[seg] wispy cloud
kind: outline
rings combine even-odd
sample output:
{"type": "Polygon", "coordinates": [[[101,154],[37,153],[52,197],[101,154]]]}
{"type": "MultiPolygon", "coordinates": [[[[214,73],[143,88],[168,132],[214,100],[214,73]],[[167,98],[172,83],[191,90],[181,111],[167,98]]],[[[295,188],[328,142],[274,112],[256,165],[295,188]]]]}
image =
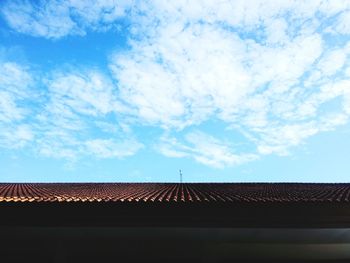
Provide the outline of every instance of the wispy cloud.
{"type": "Polygon", "coordinates": [[[26,119],[30,113],[30,109],[24,104],[29,101],[31,95],[35,98],[35,92],[30,88],[33,84],[33,79],[29,71],[25,68],[16,63],[4,61],[0,61],[0,145],[10,148],[17,148],[23,146],[34,137],[30,126],[25,124],[26,119]]]}
{"type": "Polygon", "coordinates": [[[347,10],[343,12],[337,17],[336,24],[335,28],[331,28],[331,31],[342,34],[344,34],[346,35],[350,33],[350,12],[348,8],[347,10]]]}
{"type": "Polygon", "coordinates": [[[122,158],[134,154],[143,147],[142,143],[138,142],[122,120],[117,121],[117,116],[128,109],[115,97],[116,86],[105,75],[97,71],[90,70],[86,71],[56,71],[40,76],[39,80],[34,79],[29,69],[12,62],[1,62],[0,70],[0,146],[7,148],[16,148],[29,147],[37,154],[49,157],[66,159],[72,161],[88,156],[100,158],[122,158]],[[47,91],[39,93],[35,86],[39,86],[47,91]]]}
{"type": "Polygon", "coordinates": [[[6,1],[1,8],[1,13],[11,28],[19,32],[34,36],[56,39],[69,35],[85,35],[88,30],[98,31],[110,29],[115,21],[119,19],[125,15],[125,11],[130,7],[132,1],[124,0],[110,0],[88,1],[64,0],[56,0],[47,2],[43,1],[25,1],[6,1]]]}
{"type": "Polygon", "coordinates": [[[239,153],[235,153],[234,148],[230,143],[222,141],[200,131],[195,131],[185,134],[184,142],[180,142],[177,138],[166,136],[162,137],[159,144],[156,149],[165,156],[178,158],[185,157],[192,158],[199,163],[216,168],[220,168],[237,165],[258,159],[258,155],[254,154],[239,153]]]}
{"type": "Polygon", "coordinates": [[[71,71],[54,72],[45,82],[48,88],[47,95],[48,99],[45,105],[45,111],[37,117],[39,126],[36,131],[41,135],[37,142],[38,151],[47,156],[62,158],[73,159],[88,155],[101,158],[120,158],[132,155],[142,148],[142,144],[135,139],[131,131],[126,130],[124,122],[116,117],[126,109],[116,96],[116,88],[109,78],[102,73],[97,71],[71,71]]]}
{"type": "Polygon", "coordinates": [[[133,139],[126,140],[122,141],[118,141],[111,139],[96,139],[94,140],[90,140],[85,142],[86,150],[92,154],[100,158],[120,158],[130,156],[135,154],[139,150],[144,146],[142,144],[133,139]]]}

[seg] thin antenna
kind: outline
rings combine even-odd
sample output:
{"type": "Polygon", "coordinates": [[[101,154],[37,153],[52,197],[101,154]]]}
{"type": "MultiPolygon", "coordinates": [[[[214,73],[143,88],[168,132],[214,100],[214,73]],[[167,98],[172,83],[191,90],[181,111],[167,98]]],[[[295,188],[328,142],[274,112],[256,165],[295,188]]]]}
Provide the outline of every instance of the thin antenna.
{"type": "Polygon", "coordinates": [[[182,172],[180,168],[179,172],[180,178],[180,182],[181,184],[183,180],[182,176],[182,172]]]}

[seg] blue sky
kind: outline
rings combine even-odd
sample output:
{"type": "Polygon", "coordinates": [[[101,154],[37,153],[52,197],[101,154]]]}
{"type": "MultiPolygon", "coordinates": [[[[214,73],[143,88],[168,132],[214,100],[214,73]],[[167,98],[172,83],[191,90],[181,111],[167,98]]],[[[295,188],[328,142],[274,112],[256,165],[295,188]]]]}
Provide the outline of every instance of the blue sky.
{"type": "Polygon", "coordinates": [[[179,169],[183,170],[184,180],[190,182],[350,182],[350,123],[350,1],[320,1],[242,1],[186,0],[170,1],[107,0],[95,1],[60,0],[50,1],[5,1],[0,1],[0,182],[175,182],[179,180],[179,169]]]}

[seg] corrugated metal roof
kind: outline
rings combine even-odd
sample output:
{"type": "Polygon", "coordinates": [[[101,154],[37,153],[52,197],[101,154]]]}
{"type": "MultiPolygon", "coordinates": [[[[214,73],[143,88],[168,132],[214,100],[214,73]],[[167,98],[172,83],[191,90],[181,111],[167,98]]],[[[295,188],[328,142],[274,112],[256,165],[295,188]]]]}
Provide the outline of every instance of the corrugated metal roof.
{"type": "Polygon", "coordinates": [[[280,184],[272,183],[185,183],[181,184],[171,183],[0,183],[0,202],[250,202],[349,202],[350,196],[350,184],[305,184],[283,183],[280,184]]]}

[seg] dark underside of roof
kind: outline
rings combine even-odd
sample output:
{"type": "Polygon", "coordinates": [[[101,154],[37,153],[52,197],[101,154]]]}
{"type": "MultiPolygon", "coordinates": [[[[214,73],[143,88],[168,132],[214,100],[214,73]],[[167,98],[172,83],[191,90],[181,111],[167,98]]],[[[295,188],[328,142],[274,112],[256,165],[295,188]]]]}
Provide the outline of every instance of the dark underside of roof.
{"type": "Polygon", "coordinates": [[[163,183],[141,184],[81,184],[5,184],[0,184],[0,253],[7,262],[22,262],[28,258],[40,262],[218,262],[350,262],[350,184],[167,184],[163,183]]]}

